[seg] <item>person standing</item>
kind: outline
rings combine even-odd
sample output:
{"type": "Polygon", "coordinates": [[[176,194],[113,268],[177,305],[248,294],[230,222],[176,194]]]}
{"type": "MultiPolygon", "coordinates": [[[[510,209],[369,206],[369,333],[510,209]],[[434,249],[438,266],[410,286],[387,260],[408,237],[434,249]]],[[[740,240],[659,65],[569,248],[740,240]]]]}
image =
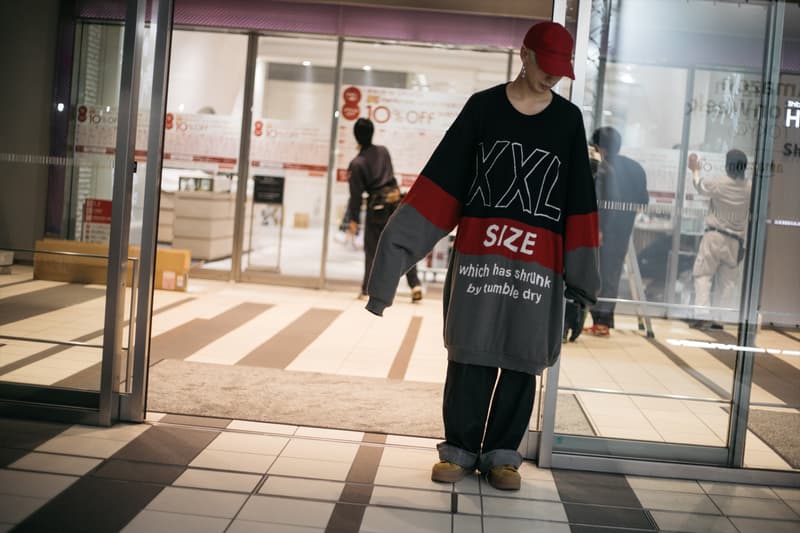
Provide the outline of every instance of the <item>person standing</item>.
{"type": "Polygon", "coordinates": [[[719,296],[719,303],[727,308],[735,305],[734,297],[738,273],[738,264],[744,256],[745,239],[749,217],[751,182],[745,179],[747,157],[741,150],[732,149],[727,152],[725,165],[726,175],[706,180],[700,174],[700,163],[696,154],[692,153],[688,159],[688,167],[691,171],[695,189],[702,195],[709,197],[709,207],[705,222],[706,227],[700,242],[693,269],[695,296],[695,305],[702,307],[696,311],[696,320],[690,325],[696,329],[722,328],[721,324],[713,321],[710,313],[712,284],[719,296]]]}
{"type": "Polygon", "coordinates": [[[519,50],[523,68],[514,80],[473,94],[444,136],[407,195],[382,233],[369,283],[367,310],[379,316],[392,304],[400,276],[407,267],[426,255],[436,243],[458,225],[443,291],[444,339],[449,358],[443,400],[444,441],[438,444],[440,461],[432,467],[431,480],[439,482],[456,482],[477,468],[494,488],[517,491],[521,485],[519,445],[527,431],[534,400],[537,375],[555,362],[560,352],[565,296],[571,306],[593,305],[599,287],[597,206],[581,111],[551,89],[563,76],[574,77],[571,63],[573,38],[561,24],[546,22],[530,27],[519,50]]]}
{"type": "MultiPolygon", "coordinates": [[[[602,127],[593,132],[591,143],[601,155],[595,176],[596,189],[599,205],[599,217],[601,240],[600,248],[601,298],[613,299],[618,297],[619,284],[633,229],[636,214],[649,204],[646,173],[639,163],[619,153],[622,142],[621,136],[617,130],[611,127],[602,127]]],[[[596,336],[608,336],[610,328],[614,328],[615,302],[602,301],[591,307],[592,325],[585,330],[596,336]]]]}
{"type": "MultiPolygon", "coordinates": [[[[365,261],[360,294],[364,298],[367,293],[367,285],[380,235],[393,212],[399,204],[401,195],[394,173],[391,157],[386,147],[372,144],[374,125],[370,119],[360,118],[354,123],[354,135],[359,146],[359,154],[350,162],[348,170],[349,199],[345,216],[349,232],[355,236],[358,232],[364,192],[368,194],[364,233],[364,243],[365,261]]],[[[406,273],[407,281],[411,289],[412,301],[417,302],[423,298],[421,283],[417,273],[416,264],[412,264],[406,273]]]]}

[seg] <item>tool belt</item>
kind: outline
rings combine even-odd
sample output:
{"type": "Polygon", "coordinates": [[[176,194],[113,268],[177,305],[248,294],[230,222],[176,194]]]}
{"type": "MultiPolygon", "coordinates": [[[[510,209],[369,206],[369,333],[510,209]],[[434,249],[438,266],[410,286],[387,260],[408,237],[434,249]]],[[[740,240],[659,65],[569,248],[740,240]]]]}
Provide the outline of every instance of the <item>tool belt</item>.
{"type": "Polygon", "coordinates": [[[396,183],[392,183],[369,193],[367,201],[367,216],[373,221],[387,220],[399,203],[401,198],[400,189],[396,183]]]}
{"type": "Polygon", "coordinates": [[[738,235],[732,232],[719,228],[712,226],[707,226],[705,230],[707,232],[711,231],[719,233],[727,237],[735,239],[738,242],[739,246],[737,254],[737,262],[741,262],[743,260],[745,253],[744,239],[738,235]]]}

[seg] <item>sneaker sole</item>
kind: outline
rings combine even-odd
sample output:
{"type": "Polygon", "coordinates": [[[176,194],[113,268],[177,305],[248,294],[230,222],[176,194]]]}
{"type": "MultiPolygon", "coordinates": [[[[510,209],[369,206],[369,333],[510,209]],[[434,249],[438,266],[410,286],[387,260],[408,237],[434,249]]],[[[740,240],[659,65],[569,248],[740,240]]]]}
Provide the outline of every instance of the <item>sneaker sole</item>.
{"type": "Polygon", "coordinates": [[[462,470],[459,472],[432,472],[431,476],[431,480],[436,482],[451,483],[455,483],[462,480],[467,474],[466,470],[462,470]]]}

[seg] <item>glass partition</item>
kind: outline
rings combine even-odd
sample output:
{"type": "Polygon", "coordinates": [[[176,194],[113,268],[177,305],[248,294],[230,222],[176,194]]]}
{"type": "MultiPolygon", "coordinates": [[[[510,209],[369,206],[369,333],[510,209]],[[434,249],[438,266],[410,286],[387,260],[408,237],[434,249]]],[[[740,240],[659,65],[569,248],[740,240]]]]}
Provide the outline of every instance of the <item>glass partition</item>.
{"type": "MultiPolygon", "coordinates": [[[[354,122],[361,117],[372,119],[375,126],[373,143],[386,146],[391,156],[395,175],[403,193],[409,189],[439,141],[470,95],[474,92],[507,81],[509,60],[508,51],[478,51],[432,46],[414,46],[389,43],[347,41],[344,48],[343,58],[344,80],[339,98],[340,114],[336,146],[336,178],[332,192],[330,228],[326,274],[329,279],[360,282],[364,274],[363,231],[354,236],[347,233],[343,224],[349,195],[347,170],[350,162],[359,152],[353,132],[354,122]]],[[[451,238],[446,238],[417,266],[423,280],[442,280],[447,264],[451,238]]],[[[408,293],[410,288],[401,282],[400,291],[408,293]]],[[[365,210],[361,209],[361,223],[362,229],[365,210]]]]}
{"type": "Polygon", "coordinates": [[[161,246],[190,252],[192,271],[229,278],[233,248],[234,221],[239,152],[247,43],[246,35],[181,30],[173,32],[164,144],[164,152],[159,211],[158,241],[161,246]]]}
{"type": "MultiPolygon", "coordinates": [[[[706,464],[728,464],[731,418],[739,386],[750,386],[737,370],[743,351],[737,347],[740,328],[743,258],[750,224],[751,187],[758,173],[757,147],[764,114],[759,111],[767,67],[761,63],[768,38],[769,2],[736,3],[704,1],[678,3],[661,0],[594,1],[583,111],[590,141],[597,149],[596,179],[601,227],[600,267],[603,287],[599,304],[591,308],[584,332],[575,343],[565,343],[561,360],[555,428],[555,451],[681,461],[706,464]]],[[[745,461],[761,465],[780,463],[779,454],[768,446],[750,446],[745,461]]],[[[763,394],[754,383],[753,398],[775,396],[789,385],[783,378],[763,381],[763,394]]],[[[784,364],[796,370],[796,363],[763,359],[761,371],[756,357],[757,374],[784,364]]],[[[747,438],[756,442],[752,425],[747,438]]]]}
{"type": "Polygon", "coordinates": [[[336,68],[337,40],[270,36],[259,38],[253,98],[253,114],[245,228],[253,231],[245,231],[242,260],[243,270],[250,272],[265,272],[310,279],[316,284],[320,274],[326,190],[336,68]]]}

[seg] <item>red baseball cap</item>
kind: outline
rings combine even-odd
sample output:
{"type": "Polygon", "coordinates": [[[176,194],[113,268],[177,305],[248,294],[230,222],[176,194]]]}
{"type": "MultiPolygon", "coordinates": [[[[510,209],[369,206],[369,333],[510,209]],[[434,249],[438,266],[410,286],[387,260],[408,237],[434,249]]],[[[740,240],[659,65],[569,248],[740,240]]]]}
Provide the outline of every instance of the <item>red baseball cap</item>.
{"type": "Polygon", "coordinates": [[[560,24],[553,22],[542,22],[533,25],[526,34],[523,41],[525,47],[534,51],[537,63],[544,72],[551,75],[568,77],[574,80],[574,73],[572,63],[572,56],[574,41],[569,32],[560,24]]]}

